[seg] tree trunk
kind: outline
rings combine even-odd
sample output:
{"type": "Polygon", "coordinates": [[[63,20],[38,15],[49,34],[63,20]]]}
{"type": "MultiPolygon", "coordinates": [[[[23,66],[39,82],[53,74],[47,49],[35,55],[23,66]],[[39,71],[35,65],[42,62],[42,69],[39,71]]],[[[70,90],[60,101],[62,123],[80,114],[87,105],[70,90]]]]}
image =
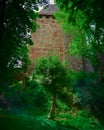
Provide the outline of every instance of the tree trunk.
{"type": "Polygon", "coordinates": [[[100,65],[98,67],[98,77],[99,83],[101,83],[102,85],[102,83],[104,79],[103,80],[104,68],[104,53],[101,53],[99,57],[100,63],[100,65]]]}
{"type": "Polygon", "coordinates": [[[26,76],[23,76],[22,83],[22,87],[21,89],[23,92],[26,87],[26,76]]]}
{"type": "Polygon", "coordinates": [[[99,83],[102,83],[103,78],[102,80],[103,73],[103,70],[101,64],[98,69],[98,79],[99,83]]]}
{"type": "Polygon", "coordinates": [[[56,103],[56,94],[53,93],[52,98],[52,104],[50,112],[49,118],[53,120],[54,118],[55,111],[56,103]]]}

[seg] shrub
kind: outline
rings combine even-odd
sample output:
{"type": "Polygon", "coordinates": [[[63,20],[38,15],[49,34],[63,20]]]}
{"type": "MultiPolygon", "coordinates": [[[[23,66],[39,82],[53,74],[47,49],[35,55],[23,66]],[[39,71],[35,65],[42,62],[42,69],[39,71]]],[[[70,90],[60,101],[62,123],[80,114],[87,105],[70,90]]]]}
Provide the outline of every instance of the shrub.
{"type": "Polygon", "coordinates": [[[52,97],[52,105],[50,113],[50,118],[53,118],[55,110],[56,102],[56,98],[58,93],[62,91],[64,87],[65,88],[68,84],[68,76],[67,69],[66,69],[64,64],[62,63],[58,57],[54,56],[50,56],[48,57],[43,57],[37,60],[37,62],[35,64],[35,70],[34,72],[35,78],[47,91],[47,92],[51,93],[52,97]]]}
{"type": "Polygon", "coordinates": [[[102,115],[104,115],[103,109],[104,107],[104,90],[103,86],[100,85],[102,84],[99,84],[97,76],[97,73],[95,72],[90,72],[88,73],[87,71],[87,73],[80,71],[78,72],[70,72],[70,82],[73,89],[73,92],[77,95],[80,100],[80,102],[85,109],[85,107],[88,108],[93,113],[96,115],[96,114],[100,116],[98,117],[102,117],[102,115]]]}

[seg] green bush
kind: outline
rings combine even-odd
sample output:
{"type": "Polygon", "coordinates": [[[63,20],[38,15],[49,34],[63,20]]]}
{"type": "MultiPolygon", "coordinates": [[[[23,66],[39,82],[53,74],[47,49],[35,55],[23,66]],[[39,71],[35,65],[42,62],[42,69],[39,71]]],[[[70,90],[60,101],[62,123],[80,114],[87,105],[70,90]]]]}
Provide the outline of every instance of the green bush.
{"type": "Polygon", "coordinates": [[[21,90],[22,83],[20,82],[16,84],[7,88],[9,89],[3,92],[2,90],[2,92],[4,95],[5,101],[6,101],[4,105],[2,102],[4,101],[1,101],[1,105],[1,109],[8,109],[8,105],[9,106],[12,112],[15,113],[22,113],[23,111],[33,114],[33,113],[36,114],[36,113],[38,114],[40,113],[41,115],[47,113],[48,109],[49,100],[49,96],[39,84],[35,81],[31,79],[27,81],[27,85],[25,89],[23,90],[21,90]]]}
{"type": "Polygon", "coordinates": [[[74,72],[70,71],[70,83],[72,84],[70,84],[73,89],[73,93],[75,93],[80,100],[81,105],[85,108],[86,107],[88,106],[90,108],[88,108],[93,114],[97,115],[98,118],[101,118],[104,113],[103,109],[104,107],[104,89],[103,85],[99,84],[98,80],[96,79],[98,79],[97,74],[96,72],[92,72],[86,73],[81,71],[77,72],[74,72]]]}
{"type": "Polygon", "coordinates": [[[90,116],[92,115],[88,112],[84,110],[82,111],[70,111],[62,113],[61,112],[58,116],[59,120],[60,118],[59,122],[60,122],[64,125],[68,127],[69,127],[69,126],[77,129],[78,130],[103,130],[104,128],[104,126],[103,126],[97,121],[96,120],[93,116],[90,116]]]}
{"type": "Polygon", "coordinates": [[[34,76],[35,74],[35,80],[36,78],[38,82],[44,86],[44,89],[45,87],[48,91],[48,92],[52,93],[56,93],[60,92],[63,88],[65,88],[69,81],[68,80],[68,75],[67,70],[64,63],[58,58],[60,57],[54,56],[48,56],[50,57],[46,57],[38,58],[40,59],[36,60],[35,65],[34,76]]]}
{"type": "Polygon", "coordinates": [[[60,94],[66,86],[67,88],[69,80],[68,79],[68,75],[67,70],[65,66],[60,59],[56,56],[50,56],[48,57],[43,57],[37,60],[35,64],[35,68],[34,75],[35,75],[34,77],[36,81],[38,81],[39,84],[43,86],[46,91],[51,94],[52,98],[52,106],[50,112],[50,118],[52,119],[54,116],[56,103],[56,99],[59,92],[60,94]]]}

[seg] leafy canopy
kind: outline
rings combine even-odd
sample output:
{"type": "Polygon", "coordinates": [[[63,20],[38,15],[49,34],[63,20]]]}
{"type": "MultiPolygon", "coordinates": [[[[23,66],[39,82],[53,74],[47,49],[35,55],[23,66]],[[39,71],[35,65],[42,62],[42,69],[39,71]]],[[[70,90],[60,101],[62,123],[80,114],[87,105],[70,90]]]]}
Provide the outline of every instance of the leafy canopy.
{"type": "Polygon", "coordinates": [[[38,10],[38,6],[40,3],[47,2],[47,0],[7,0],[0,0],[0,61],[2,62],[0,65],[0,75],[2,75],[1,81],[5,82],[4,81],[10,78],[10,75],[14,74],[15,69],[18,68],[24,68],[28,59],[28,45],[32,45],[33,43],[31,39],[31,33],[36,31],[36,30],[38,26],[36,22],[37,16],[38,18],[38,14],[36,11],[38,10]],[[6,77],[6,74],[8,74],[8,77],[6,77]],[[22,67],[21,65],[22,62],[22,67]]]}
{"type": "Polygon", "coordinates": [[[37,60],[36,64],[35,65],[35,73],[34,73],[36,76],[38,80],[38,82],[40,82],[49,92],[53,94],[53,93],[57,94],[56,93],[61,91],[64,87],[66,87],[67,84],[68,86],[68,75],[67,70],[64,65],[60,60],[58,57],[54,56],[50,56],[48,57],[43,57],[37,60]]]}
{"type": "Polygon", "coordinates": [[[60,0],[56,0],[57,4],[58,4],[59,10],[57,14],[56,13],[56,18],[57,18],[59,22],[61,22],[64,29],[72,38],[72,43],[70,46],[72,53],[80,55],[85,57],[89,59],[94,66],[98,66],[99,64],[103,64],[102,60],[101,59],[102,56],[104,51],[104,13],[104,7],[103,0],[82,0],[60,0]]]}

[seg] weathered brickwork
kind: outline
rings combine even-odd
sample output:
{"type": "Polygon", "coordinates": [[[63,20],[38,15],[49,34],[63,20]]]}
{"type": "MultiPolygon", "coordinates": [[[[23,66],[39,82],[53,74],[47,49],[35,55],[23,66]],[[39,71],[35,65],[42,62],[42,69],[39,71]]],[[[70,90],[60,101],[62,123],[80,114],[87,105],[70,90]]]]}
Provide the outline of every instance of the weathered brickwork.
{"type": "Polygon", "coordinates": [[[64,60],[65,56],[65,52],[64,48],[65,50],[64,40],[64,36],[61,29],[60,30],[59,24],[56,23],[55,18],[54,20],[52,16],[51,16],[48,18],[47,19],[44,15],[43,17],[38,19],[37,21],[40,26],[40,28],[32,35],[32,39],[34,42],[34,46],[31,47],[31,50],[30,55],[32,59],[35,58],[37,58],[44,55],[50,54],[59,55],[62,60],[64,60]]]}
{"type": "Polygon", "coordinates": [[[34,44],[30,49],[30,57],[32,60],[38,58],[42,56],[53,55],[59,55],[61,60],[68,60],[68,64],[69,68],[76,70],[78,70],[82,68],[82,60],[74,57],[67,54],[66,51],[68,48],[68,44],[70,40],[70,37],[64,35],[60,26],[55,20],[53,17],[54,16],[48,16],[48,17],[44,15],[40,17],[37,21],[40,26],[39,30],[38,28],[35,34],[34,32],[33,36],[32,34],[32,39],[34,43],[34,44]]]}

